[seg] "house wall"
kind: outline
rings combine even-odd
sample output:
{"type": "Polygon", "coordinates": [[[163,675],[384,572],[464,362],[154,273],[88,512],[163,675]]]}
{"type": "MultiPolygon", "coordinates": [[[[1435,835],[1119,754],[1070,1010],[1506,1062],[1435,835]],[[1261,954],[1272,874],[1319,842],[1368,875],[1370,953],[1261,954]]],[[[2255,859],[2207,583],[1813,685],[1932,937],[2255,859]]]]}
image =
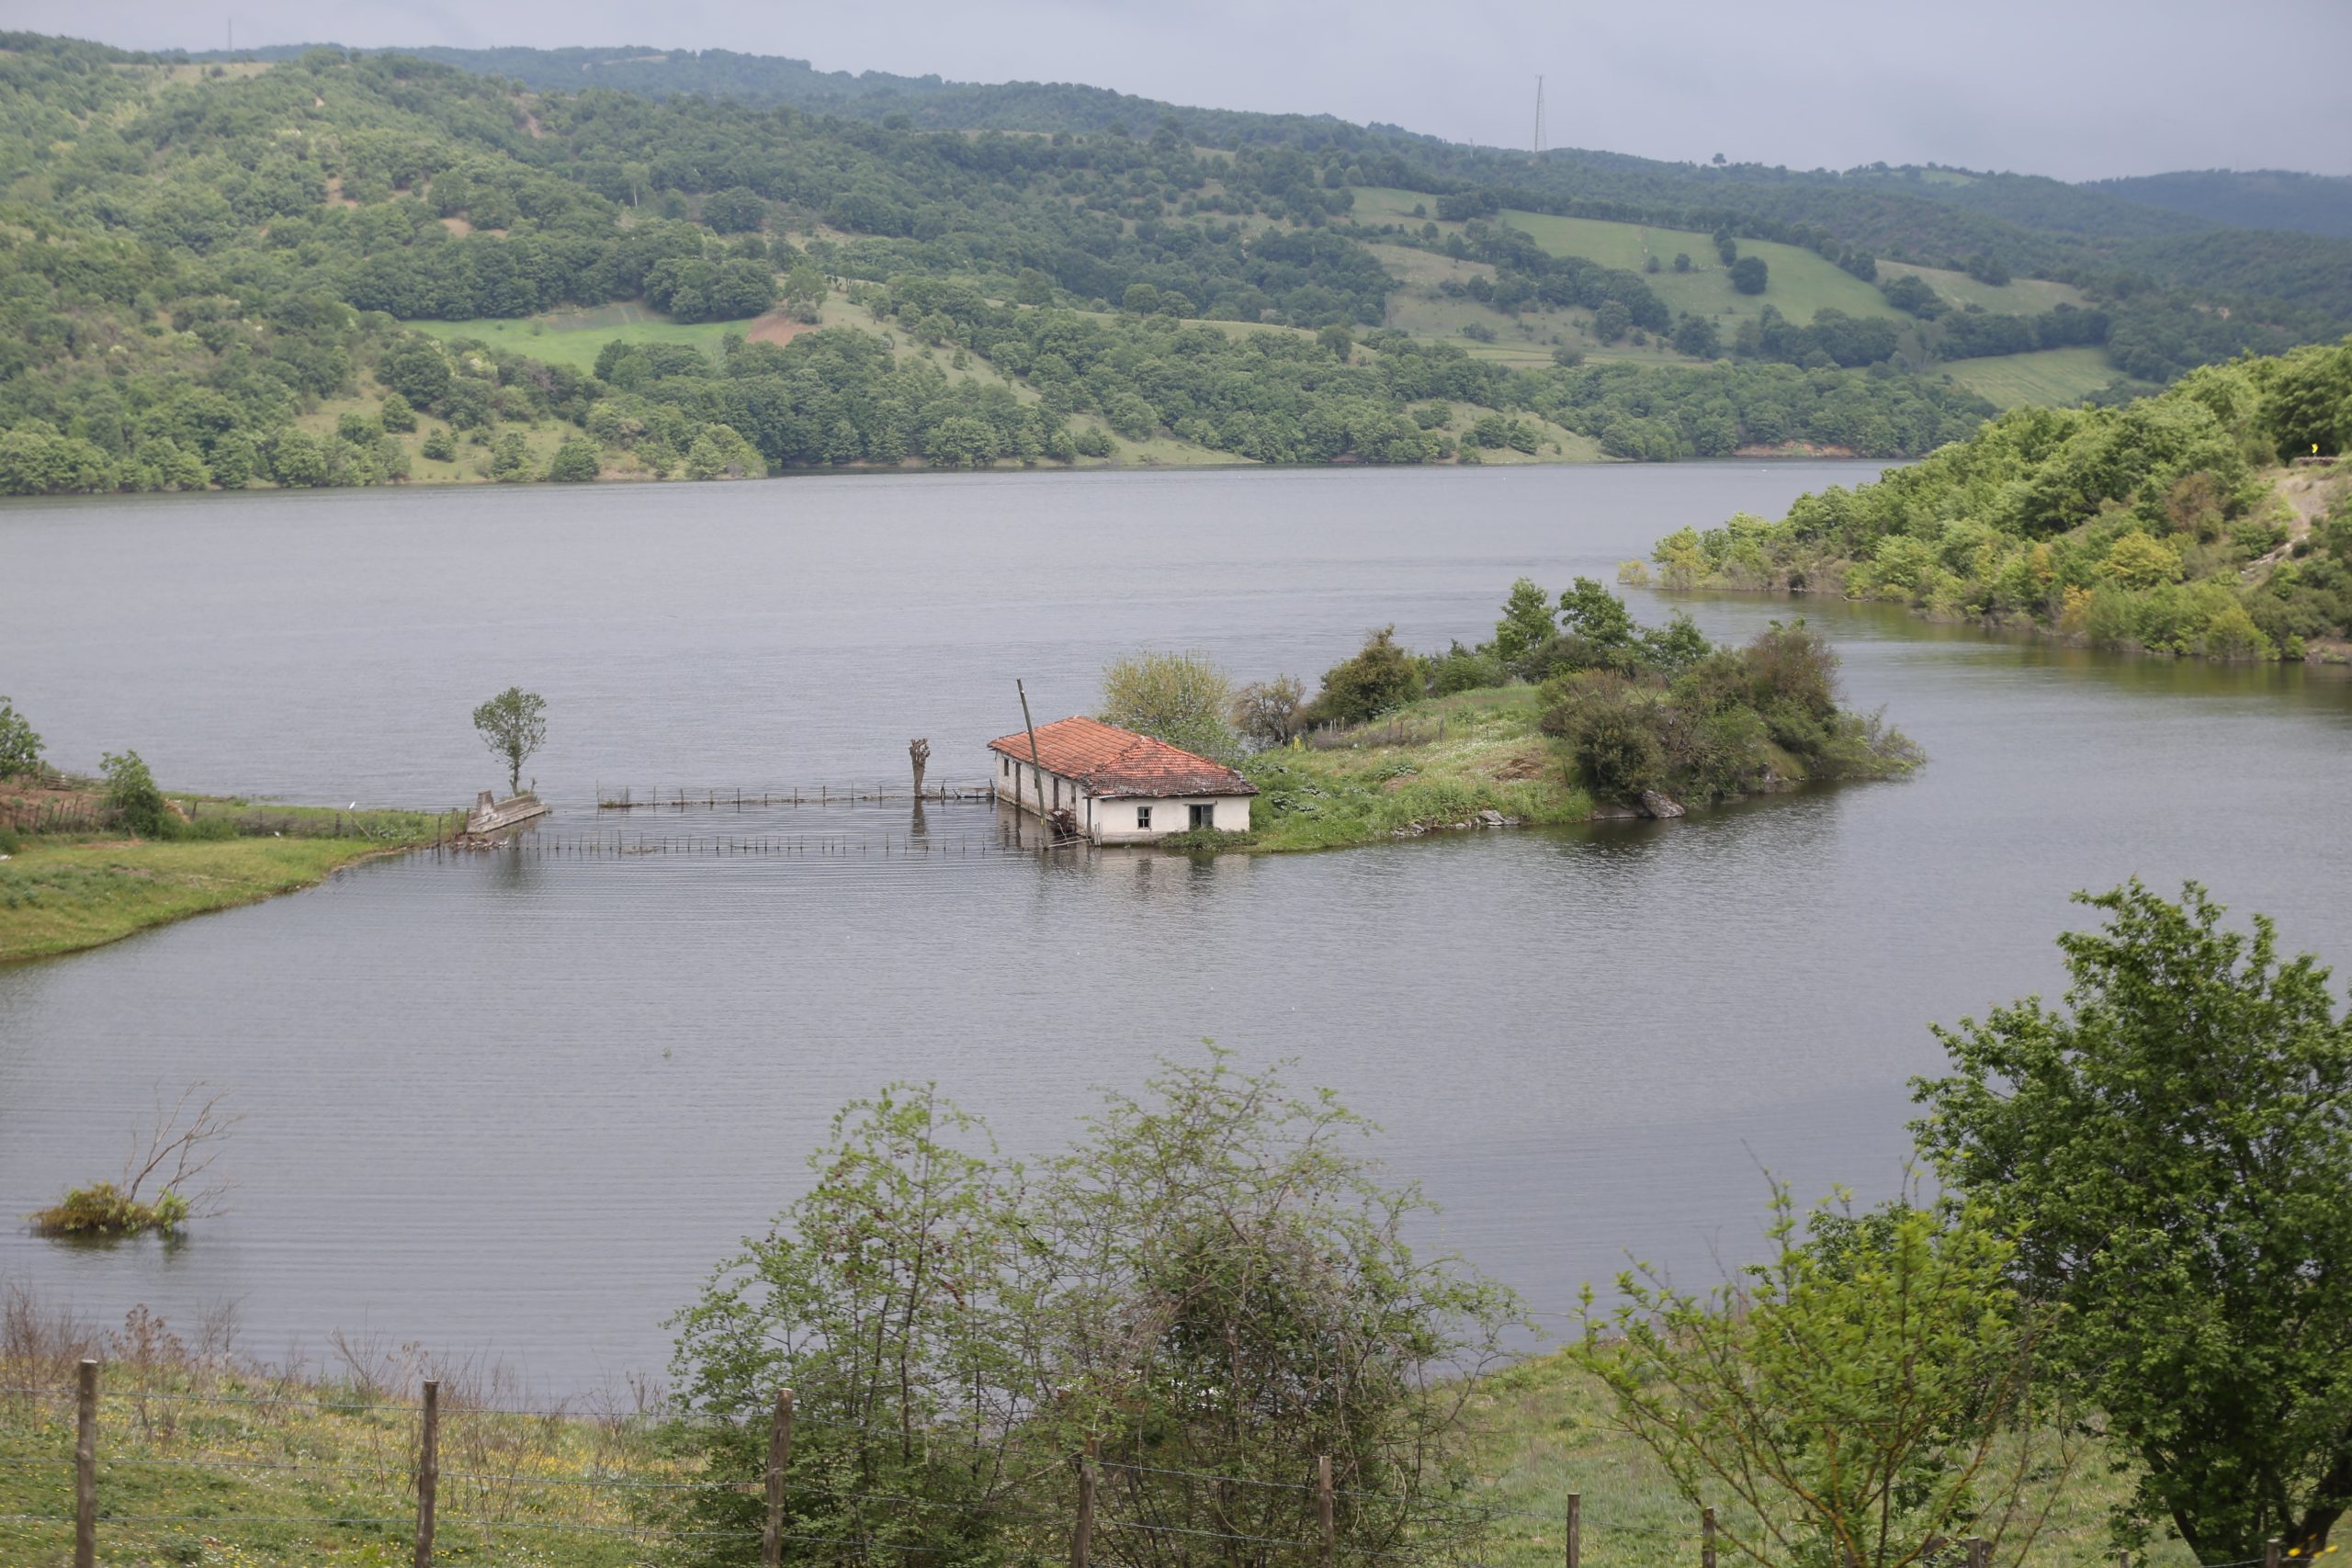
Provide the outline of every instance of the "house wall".
{"type": "Polygon", "coordinates": [[[1013,761],[1010,775],[1005,771],[1006,754],[991,750],[988,751],[989,773],[997,800],[1009,804],[1017,800],[1022,808],[1035,816],[1041,800],[1047,811],[1055,806],[1056,785],[1059,786],[1060,805],[1073,808],[1082,827],[1086,819],[1084,791],[1077,782],[1047,772],[1041,773],[1027,761],[1013,761]]]}
{"type": "Polygon", "coordinates": [[[1078,781],[1038,770],[1025,761],[1012,760],[1010,773],[1006,770],[1006,755],[991,749],[987,752],[989,773],[997,800],[1009,805],[1016,800],[1023,810],[1036,816],[1041,799],[1048,811],[1054,807],[1056,784],[1059,786],[1059,804],[1072,809],[1080,825],[1099,843],[1141,843],[1189,829],[1192,804],[1213,804],[1215,827],[1222,831],[1247,831],[1250,825],[1251,796],[1238,796],[1089,799],[1078,781]],[[1145,805],[1152,808],[1152,827],[1147,830],[1136,827],[1136,809],[1145,805]]]}
{"type": "Polygon", "coordinates": [[[1214,806],[1214,826],[1221,831],[1245,831],[1250,828],[1251,796],[1193,796],[1143,800],[1132,798],[1099,799],[1093,803],[1093,838],[1104,844],[1149,842],[1168,833],[1185,831],[1190,827],[1190,805],[1205,804],[1214,806]],[[1152,809],[1152,827],[1148,830],[1136,828],[1136,808],[1147,806],[1152,809]]]}

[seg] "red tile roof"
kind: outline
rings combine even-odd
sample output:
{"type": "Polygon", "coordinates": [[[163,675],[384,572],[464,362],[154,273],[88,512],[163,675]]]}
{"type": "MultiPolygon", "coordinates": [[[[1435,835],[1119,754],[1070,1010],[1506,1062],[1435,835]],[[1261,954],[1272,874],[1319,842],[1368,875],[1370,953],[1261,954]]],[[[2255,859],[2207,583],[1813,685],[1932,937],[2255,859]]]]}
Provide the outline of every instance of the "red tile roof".
{"type": "MultiPolygon", "coordinates": [[[[1035,732],[1037,758],[1046,772],[1077,781],[1089,794],[1100,797],[1159,797],[1198,795],[1252,795],[1258,788],[1236,770],[1150,738],[1084,716],[1072,716],[1038,727],[1035,732]]],[[[992,740],[989,747],[1023,764],[1032,761],[1028,732],[1024,730],[992,740]]]]}

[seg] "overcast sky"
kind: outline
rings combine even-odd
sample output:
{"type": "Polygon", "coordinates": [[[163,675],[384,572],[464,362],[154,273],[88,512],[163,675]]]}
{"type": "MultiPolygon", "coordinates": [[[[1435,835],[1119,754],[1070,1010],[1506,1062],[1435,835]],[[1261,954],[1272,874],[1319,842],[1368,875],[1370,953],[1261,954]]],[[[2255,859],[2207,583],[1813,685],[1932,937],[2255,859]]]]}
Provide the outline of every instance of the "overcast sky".
{"type": "Polygon", "coordinates": [[[834,0],[829,5],[618,0],[6,0],[6,24],[140,48],[220,48],[232,17],[238,45],[329,40],[358,47],[642,44],[791,55],[829,70],[875,70],[976,81],[1071,80],[1195,106],[1327,113],[1500,146],[1529,144],[1535,74],[1546,75],[1547,143],[1702,161],[1713,154],[1804,168],[1922,161],[2083,178],[2185,168],[2276,167],[2352,175],[2352,95],[2340,73],[2352,51],[2349,0],[1975,0],[1954,6],[1889,0],[834,0]]]}

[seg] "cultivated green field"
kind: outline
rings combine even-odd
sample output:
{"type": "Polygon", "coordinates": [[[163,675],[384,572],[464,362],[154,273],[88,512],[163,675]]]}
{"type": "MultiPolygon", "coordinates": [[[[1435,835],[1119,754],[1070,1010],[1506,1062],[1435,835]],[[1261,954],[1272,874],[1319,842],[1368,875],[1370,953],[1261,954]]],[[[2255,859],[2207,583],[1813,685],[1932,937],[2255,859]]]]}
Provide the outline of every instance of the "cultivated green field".
{"type": "Polygon", "coordinates": [[[2117,379],[2119,374],[2102,348],[2077,346],[2003,356],[1951,362],[1947,368],[1950,378],[2004,409],[2027,404],[2069,406],[2117,379]]]}
{"type": "Polygon", "coordinates": [[[1600,220],[1563,218],[1506,209],[1501,220],[1527,232],[1552,254],[1583,255],[1607,265],[1641,273],[1649,255],[1657,255],[1663,270],[1645,276],[1648,285],[1678,317],[1686,312],[1713,317],[1727,333],[1741,321],[1757,318],[1768,303],[1796,322],[1809,322],[1819,309],[1837,309],[1851,316],[1904,319],[1876,288],[1810,252],[1796,247],[1756,241],[1739,241],[1739,254],[1761,257],[1770,270],[1769,287],[1761,296],[1742,295],[1733,288],[1709,235],[1600,220]],[[1678,274],[1671,265],[1677,253],[1691,256],[1692,270],[1678,274]]]}
{"type": "MultiPolygon", "coordinates": [[[[1530,234],[1554,254],[1584,256],[1603,265],[1641,273],[1653,254],[1666,270],[1645,276],[1677,315],[1686,311],[1714,316],[1726,331],[1757,315],[1767,302],[1798,323],[1808,322],[1818,309],[1834,308],[1854,316],[1908,320],[1886,303],[1879,290],[1805,249],[1759,241],[1739,241],[1739,252],[1766,260],[1771,279],[1764,296],[1741,296],[1730,288],[1710,235],[1631,223],[1561,217],[1505,209],[1499,220],[1530,234]],[[1690,255],[1693,270],[1684,275],[1671,270],[1676,254],[1690,255]]],[[[2081,290],[2060,282],[2021,278],[1996,288],[1954,270],[1882,262],[1881,279],[1916,274],[1955,308],[1974,305],[1993,314],[2037,314],[2061,304],[2086,305],[2081,290]]],[[[1434,211],[1434,197],[1393,187],[1357,187],[1354,217],[1364,223],[1396,222],[1416,230],[1426,220],[1411,216],[1415,205],[1434,211]]],[[[1407,284],[1434,282],[1448,265],[1476,266],[1475,263],[1450,264],[1443,256],[1430,256],[1419,266],[1392,257],[1411,254],[1408,247],[1375,246],[1386,267],[1407,284]]],[[[1441,232],[1458,231],[1460,223],[1439,223],[1441,232]]]]}
{"type": "Polygon", "coordinates": [[[1973,304],[1993,314],[2039,314],[2063,304],[2082,307],[2088,302],[2078,288],[2052,280],[2018,278],[1998,287],[1979,282],[1963,272],[1881,261],[1880,277],[1886,282],[1908,274],[1919,276],[1952,305],[1962,308],[1973,304]]]}
{"type": "Polygon", "coordinates": [[[415,321],[407,325],[446,341],[474,338],[503,353],[519,353],[542,361],[590,371],[604,344],[617,339],[633,344],[655,342],[693,344],[716,357],[721,338],[728,333],[748,333],[751,321],[681,324],[640,304],[614,304],[589,310],[562,310],[524,319],[480,319],[452,321],[415,321]]]}

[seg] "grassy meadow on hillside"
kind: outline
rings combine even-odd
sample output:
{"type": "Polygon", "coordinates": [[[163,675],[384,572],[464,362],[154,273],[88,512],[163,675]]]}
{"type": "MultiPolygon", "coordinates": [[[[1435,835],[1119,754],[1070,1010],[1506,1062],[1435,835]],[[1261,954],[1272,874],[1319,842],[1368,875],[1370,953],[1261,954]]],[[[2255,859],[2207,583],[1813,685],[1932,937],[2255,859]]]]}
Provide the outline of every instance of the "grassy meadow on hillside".
{"type": "Polygon", "coordinates": [[[2092,347],[2075,347],[1953,362],[1944,368],[1952,380],[2004,410],[2028,404],[2069,406],[2117,381],[2118,373],[2102,350],[2092,347]]]}
{"type": "Polygon", "coordinates": [[[633,345],[648,343],[683,344],[702,349],[716,365],[721,339],[729,333],[747,335],[758,318],[728,321],[678,322],[638,302],[563,310],[521,318],[474,318],[458,321],[413,321],[407,325],[446,342],[469,339],[481,342],[494,350],[590,372],[605,344],[616,339],[633,345]]]}

